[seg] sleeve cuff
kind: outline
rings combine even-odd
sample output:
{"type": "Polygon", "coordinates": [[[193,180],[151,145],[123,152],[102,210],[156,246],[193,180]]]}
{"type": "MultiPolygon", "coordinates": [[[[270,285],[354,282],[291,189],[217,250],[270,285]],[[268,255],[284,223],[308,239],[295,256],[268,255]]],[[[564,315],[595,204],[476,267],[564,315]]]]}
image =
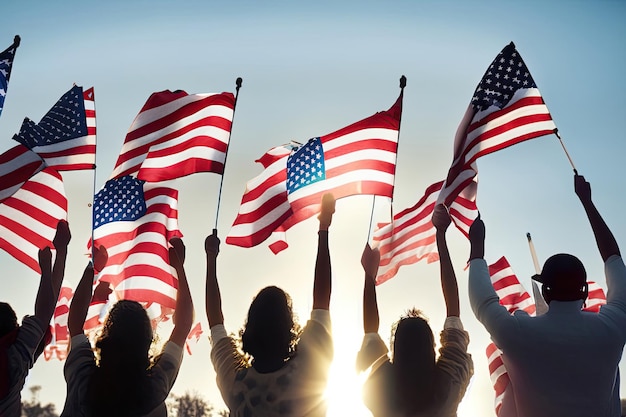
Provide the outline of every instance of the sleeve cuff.
{"type": "Polygon", "coordinates": [[[216,343],[220,340],[224,338],[228,338],[228,335],[223,324],[219,324],[210,328],[210,330],[211,334],[209,338],[211,343],[211,346],[214,347],[216,343]]]}
{"type": "Polygon", "coordinates": [[[319,323],[326,329],[328,333],[331,333],[331,323],[330,314],[329,310],[321,309],[314,309],[311,313],[311,320],[315,321],[319,323]]]}
{"type": "Polygon", "coordinates": [[[165,355],[171,356],[175,358],[176,358],[179,363],[182,358],[183,354],[183,348],[175,343],[171,341],[168,341],[165,346],[162,353],[165,355]]]}
{"type": "Polygon", "coordinates": [[[444,329],[452,328],[460,330],[464,330],[460,317],[452,316],[450,316],[445,319],[444,325],[444,329]]]}
{"type": "Polygon", "coordinates": [[[83,333],[80,334],[76,335],[71,338],[70,346],[73,347],[77,346],[82,343],[89,343],[87,336],[83,333]]]}

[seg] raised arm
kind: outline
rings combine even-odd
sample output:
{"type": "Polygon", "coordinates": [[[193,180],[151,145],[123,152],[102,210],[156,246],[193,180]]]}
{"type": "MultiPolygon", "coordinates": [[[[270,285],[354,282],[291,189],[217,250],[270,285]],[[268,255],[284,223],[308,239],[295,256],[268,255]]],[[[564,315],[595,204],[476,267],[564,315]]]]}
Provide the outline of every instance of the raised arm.
{"type": "Polygon", "coordinates": [[[53,269],[51,263],[52,253],[49,247],[44,248],[39,251],[39,261],[41,272],[41,276],[40,283],[35,303],[35,315],[46,330],[54,312],[64,274],[67,252],[67,247],[71,237],[68,224],[65,220],[60,220],[57,225],[57,228],[53,243],[56,250],[56,257],[53,269]]]}
{"type": "Polygon", "coordinates": [[[216,270],[217,257],[219,253],[220,240],[217,235],[217,231],[215,228],[212,234],[205,239],[205,249],[207,260],[206,283],[206,295],[205,299],[207,319],[210,327],[217,325],[223,324],[224,320],[223,316],[220,289],[218,284],[216,270]]]}
{"type": "Polygon", "coordinates": [[[614,236],[604,221],[591,199],[591,189],[590,185],[583,176],[575,175],[574,179],[575,191],[581,202],[586,213],[596,240],[597,245],[602,258],[605,262],[611,255],[620,255],[619,248],[614,236]]]}
{"type": "Polygon", "coordinates": [[[102,270],[106,264],[108,259],[108,255],[105,246],[94,247],[94,258],[93,263],[89,262],[85,268],[83,274],[72,299],[68,316],[68,327],[70,338],[83,333],[83,328],[91,299],[94,279],[94,268],[98,271],[102,270]]]}
{"type": "Polygon", "coordinates": [[[378,248],[372,249],[369,244],[366,244],[361,259],[361,263],[365,273],[363,295],[363,325],[364,333],[378,333],[379,327],[379,314],[376,293],[376,278],[380,261],[380,253],[378,248]]]}
{"type": "Polygon", "coordinates": [[[459,317],[460,313],[458,286],[455,274],[450,257],[446,239],[446,231],[451,222],[450,217],[445,206],[440,204],[436,206],[433,214],[432,221],[436,229],[436,240],[440,261],[440,276],[442,289],[446,305],[447,317],[459,317]]]}
{"type": "Polygon", "coordinates": [[[178,277],[178,286],[176,304],[173,320],[174,327],[170,336],[169,340],[179,346],[183,347],[193,323],[194,315],[193,301],[190,292],[184,267],[185,255],[185,246],[180,238],[174,238],[169,241],[172,246],[169,250],[170,265],[175,269],[178,277]]]}
{"type": "Polygon", "coordinates": [[[313,292],[313,309],[318,309],[329,310],[332,282],[331,266],[328,242],[328,229],[331,223],[333,214],[335,210],[335,199],[332,194],[328,193],[322,197],[321,212],[319,216],[318,249],[315,267],[315,272],[313,292]]]}

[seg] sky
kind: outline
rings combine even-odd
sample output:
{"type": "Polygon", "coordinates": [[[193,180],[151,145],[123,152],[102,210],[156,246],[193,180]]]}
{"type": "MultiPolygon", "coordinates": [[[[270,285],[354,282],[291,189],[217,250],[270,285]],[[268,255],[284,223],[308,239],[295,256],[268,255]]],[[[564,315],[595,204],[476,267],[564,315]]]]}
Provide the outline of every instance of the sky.
{"type": "MultiPolygon", "coordinates": [[[[390,1],[384,2],[194,1],[76,2],[10,1],[3,5],[0,50],[11,44],[16,33],[21,37],[0,122],[0,153],[10,148],[25,116],[38,121],[73,84],[95,87],[98,138],[97,171],[63,172],[69,203],[69,219],[72,235],[64,284],[75,288],[86,262],[86,244],[91,234],[90,206],[94,185],[99,189],[109,177],[130,124],[151,92],[181,89],[191,93],[234,91],[236,77],[243,77],[229,150],[218,217],[216,204],[220,180],[216,174],[202,173],[176,180],[171,184],[179,190],[179,223],[187,249],[186,266],[198,319],[208,331],[204,307],[205,262],[203,241],[217,223],[222,244],[217,266],[227,330],[236,331],[243,325],[250,301],[262,287],[275,284],[290,293],[302,324],[311,310],[317,223],[313,218],[292,228],[287,235],[290,248],[274,256],[265,245],[244,249],[223,243],[235,216],[247,181],[262,172],[255,160],[272,147],[329,133],[391,106],[399,94],[399,76],[407,76],[393,203],[395,213],[416,203],[428,185],[444,179],[451,162],[455,131],[486,68],[505,45],[514,41],[542,94],[577,169],[591,184],[595,203],[620,243],[626,242],[622,164],[626,106],[625,65],[626,3],[618,1],[480,1],[390,1]]],[[[530,276],[535,273],[525,235],[531,232],[540,263],[556,252],[573,253],[585,263],[589,277],[605,287],[602,263],[582,207],[574,193],[572,168],[556,137],[550,136],[529,141],[479,159],[478,206],[487,229],[486,258],[490,264],[505,254],[523,285],[530,290],[530,276]]],[[[362,338],[361,302],[363,278],[359,257],[368,237],[372,196],[356,196],[338,200],[329,239],[333,270],[332,314],[335,355],[329,383],[329,415],[370,415],[360,402],[362,377],[354,374],[354,360],[362,338]]],[[[437,336],[446,317],[437,264],[420,263],[402,268],[396,277],[377,288],[383,340],[389,340],[391,324],[406,310],[414,306],[424,310],[437,336]]],[[[447,235],[460,290],[461,317],[469,334],[475,373],[458,413],[460,417],[495,416],[485,351],[490,336],[472,315],[467,295],[468,241],[452,227],[447,235]]],[[[185,359],[172,392],[198,391],[218,408],[224,408],[209,358],[210,344],[205,336],[185,359]]],[[[33,312],[39,276],[2,251],[2,300],[10,302],[20,317],[33,312]]],[[[40,399],[62,408],[65,392],[61,362],[38,360],[24,388],[41,384],[40,399]]],[[[389,221],[389,208],[377,201],[374,221],[389,221]]],[[[169,337],[167,325],[158,334],[163,341],[169,337]]]]}

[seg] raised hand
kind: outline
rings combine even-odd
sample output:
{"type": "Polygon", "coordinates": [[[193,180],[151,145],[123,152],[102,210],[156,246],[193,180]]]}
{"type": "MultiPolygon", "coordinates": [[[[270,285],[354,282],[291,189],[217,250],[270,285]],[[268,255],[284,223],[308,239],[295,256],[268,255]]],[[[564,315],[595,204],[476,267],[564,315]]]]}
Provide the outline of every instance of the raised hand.
{"type": "Polygon", "coordinates": [[[579,175],[574,175],[574,181],[575,191],[580,200],[584,203],[587,202],[591,202],[591,188],[589,182],[587,182],[583,176],[579,175]]]}
{"type": "Polygon", "coordinates": [[[106,265],[108,261],[108,253],[106,248],[102,245],[98,247],[94,247],[93,254],[93,263],[94,271],[98,273],[103,270],[106,265]]]}
{"type": "Polygon", "coordinates": [[[369,244],[366,244],[362,254],[361,260],[361,264],[363,268],[365,273],[366,279],[375,279],[377,275],[380,262],[380,253],[378,248],[372,249],[369,244]]]}
{"type": "Polygon", "coordinates": [[[57,227],[55,236],[53,240],[53,244],[56,249],[63,248],[67,247],[71,239],[71,235],[68,222],[65,220],[59,220],[57,227]]]}
{"type": "Polygon", "coordinates": [[[470,252],[470,260],[477,258],[484,258],[485,231],[485,226],[479,214],[470,227],[469,232],[469,238],[471,247],[470,252]]]}
{"type": "Polygon", "coordinates": [[[175,257],[179,261],[182,266],[185,260],[186,253],[186,249],[183,242],[180,238],[176,237],[169,240],[172,247],[169,250],[170,263],[173,263],[175,257]]]}
{"type": "Polygon", "coordinates": [[[208,236],[205,240],[205,250],[206,254],[216,257],[219,253],[220,240],[217,235],[217,229],[213,229],[212,234],[208,236]]]}
{"type": "Polygon", "coordinates": [[[439,204],[435,206],[432,218],[432,222],[435,228],[440,231],[445,231],[451,223],[451,219],[448,212],[446,208],[443,204],[439,204]]]}
{"type": "Polygon", "coordinates": [[[327,193],[323,195],[321,205],[321,211],[318,216],[319,222],[319,230],[327,230],[332,222],[332,216],[335,211],[335,205],[336,201],[332,193],[327,193]]]}
{"type": "Polygon", "coordinates": [[[108,282],[100,281],[98,285],[96,287],[93,294],[93,300],[101,301],[105,301],[108,300],[109,295],[112,293],[112,289],[110,287],[110,283],[108,282]]]}

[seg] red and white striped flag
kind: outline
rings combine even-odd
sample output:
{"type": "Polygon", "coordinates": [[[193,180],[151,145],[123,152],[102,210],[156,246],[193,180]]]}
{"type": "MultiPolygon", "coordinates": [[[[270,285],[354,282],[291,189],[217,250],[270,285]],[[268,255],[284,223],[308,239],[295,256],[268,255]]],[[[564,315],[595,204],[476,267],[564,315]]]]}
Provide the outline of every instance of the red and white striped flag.
{"type": "Polygon", "coordinates": [[[193,354],[192,353],[192,346],[197,345],[203,332],[200,321],[192,327],[192,328],[185,342],[185,347],[189,355],[193,354]]]}
{"type": "Polygon", "coordinates": [[[70,337],[69,338],[68,319],[70,303],[73,296],[73,290],[69,287],[62,286],[60,290],[59,296],[52,320],[52,342],[46,346],[43,353],[46,361],[48,361],[56,356],[57,360],[64,360],[67,356],[70,337]]]}
{"type": "Polygon", "coordinates": [[[167,90],[151,95],[133,122],[126,137],[111,178],[119,178],[129,174],[150,182],[166,181],[199,172],[208,172],[223,173],[228,144],[234,112],[235,98],[232,93],[225,92],[218,94],[191,94],[178,90],[174,92],[167,90]]]}
{"type": "MultiPolygon", "coordinates": [[[[415,205],[396,214],[391,223],[381,224],[373,235],[374,245],[378,247],[381,255],[379,270],[376,282],[377,286],[394,277],[401,266],[413,264],[425,258],[428,263],[437,261],[439,257],[436,245],[436,230],[431,220],[439,193],[443,185],[443,180],[428,187],[422,197],[415,205]]],[[[478,213],[475,200],[470,200],[460,195],[454,201],[449,209],[450,216],[455,225],[464,235],[468,236],[469,228],[478,213]]]]}
{"type": "Polygon", "coordinates": [[[96,126],[94,92],[93,87],[85,91],[79,86],[74,86],[64,94],[37,125],[31,119],[25,118],[20,130],[13,138],[41,156],[48,166],[59,171],[91,169],[95,169],[96,139],[96,126]]]}
{"type": "Polygon", "coordinates": [[[109,256],[107,264],[99,274],[99,280],[111,283],[111,287],[119,299],[130,299],[146,304],[153,303],[170,308],[175,308],[177,287],[178,283],[172,272],[169,262],[168,241],[174,237],[181,237],[177,221],[177,191],[171,188],[151,186],[129,176],[109,180],[95,198],[94,209],[94,240],[96,245],[105,245],[109,256]]]}
{"type": "Polygon", "coordinates": [[[0,202],[0,247],[21,262],[39,274],[38,254],[40,249],[47,246],[53,247],[52,241],[55,235],[58,221],[67,219],[67,199],[65,195],[62,178],[58,172],[48,167],[30,178],[16,191],[9,197],[0,202]]]}
{"type": "Polygon", "coordinates": [[[227,244],[245,247],[253,247],[265,241],[272,233],[278,227],[293,214],[287,198],[286,177],[286,163],[293,147],[289,145],[283,145],[271,149],[255,162],[261,163],[264,168],[262,173],[248,182],[240,204],[239,212],[226,239],[227,244]]]}
{"type": "MultiPolygon", "coordinates": [[[[529,294],[520,283],[506,259],[503,257],[488,267],[492,283],[502,305],[512,314],[517,310],[523,310],[532,316],[536,315],[536,306],[529,294]]],[[[510,380],[502,359],[502,352],[491,342],[486,349],[489,367],[490,377],[496,393],[495,402],[496,416],[500,412],[510,380]]],[[[584,311],[598,312],[601,305],[606,303],[604,292],[598,284],[588,280],[589,294],[585,304],[584,311]]]]}
{"type": "MultiPolygon", "coordinates": [[[[383,111],[327,135],[310,139],[307,143],[292,150],[287,146],[275,147],[260,160],[266,171],[248,183],[239,213],[227,238],[226,243],[247,247],[253,246],[267,239],[273,231],[284,232],[294,225],[319,213],[322,194],[332,193],[337,199],[351,195],[364,194],[392,197],[393,191],[398,134],[402,109],[402,92],[394,104],[388,111],[383,111]]],[[[287,247],[286,241],[281,240],[270,247],[276,253],[287,247]]]]}
{"type": "Polygon", "coordinates": [[[498,55],[491,64],[476,88],[470,104],[456,132],[453,162],[448,174],[444,188],[441,193],[440,200],[448,205],[475,175],[475,169],[472,165],[479,157],[505,148],[520,142],[552,133],[556,127],[540,93],[526,65],[516,49],[512,41],[498,55]]]}
{"type": "Polygon", "coordinates": [[[23,145],[20,144],[6,151],[0,155],[0,203],[4,200],[12,195],[27,181],[33,176],[44,168],[45,164],[41,158],[36,154],[23,145]]]}

